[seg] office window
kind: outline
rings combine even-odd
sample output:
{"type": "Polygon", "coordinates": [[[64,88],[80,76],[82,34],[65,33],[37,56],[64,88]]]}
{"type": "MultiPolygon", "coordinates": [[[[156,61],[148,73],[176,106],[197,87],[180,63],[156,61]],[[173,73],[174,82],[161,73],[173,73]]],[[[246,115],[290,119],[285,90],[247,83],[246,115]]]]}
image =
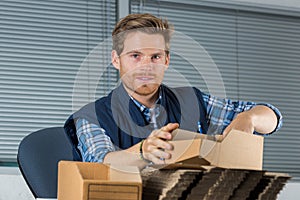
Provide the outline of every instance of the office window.
{"type": "MultiPolygon", "coordinates": [[[[0,164],[15,163],[18,145],[22,138],[31,132],[42,128],[54,126],[62,126],[67,117],[72,113],[72,102],[74,98],[81,104],[94,99],[93,93],[94,87],[93,81],[99,81],[95,75],[96,70],[94,65],[89,66],[85,61],[92,50],[104,40],[109,37],[116,21],[116,1],[106,0],[75,0],[63,1],[51,0],[41,1],[37,0],[21,1],[0,1],[0,92],[1,96],[0,101],[0,164]],[[78,71],[83,65],[87,66],[85,72],[86,79],[79,80],[82,92],[74,95],[73,91],[78,71]]],[[[117,80],[117,73],[112,70],[108,70],[103,73],[103,81],[98,83],[97,95],[103,95],[117,80]]]]}
{"type": "MultiPolygon", "coordinates": [[[[300,108],[298,104],[300,97],[300,93],[298,88],[300,83],[299,59],[300,47],[300,19],[299,14],[293,16],[287,11],[267,9],[243,8],[243,6],[234,7],[219,3],[196,1],[170,1],[166,0],[156,1],[147,1],[131,0],[131,13],[148,12],[166,18],[174,24],[176,30],[192,38],[206,49],[221,73],[228,98],[272,103],[280,109],[284,117],[284,124],[281,130],[273,135],[265,138],[264,161],[264,168],[269,171],[286,172],[293,176],[294,181],[300,181],[300,156],[299,117],[300,108]]],[[[209,89],[202,75],[208,75],[210,80],[214,80],[214,74],[210,74],[208,69],[203,68],[204,72],[200,75],[194,71],[195,67],[183,57],[173,52],[171,56],[171,67],[186,77],[192,85],[199,87],[206,93],[209,89]]],[[[199,57],[199,53],[186,46],[183,40],[181,46],[191,54],[191,59],[199,57]]],[[[179,79],[172,79],[171,75],[166,81],[174,85],[178,83],[179,79]]]]}

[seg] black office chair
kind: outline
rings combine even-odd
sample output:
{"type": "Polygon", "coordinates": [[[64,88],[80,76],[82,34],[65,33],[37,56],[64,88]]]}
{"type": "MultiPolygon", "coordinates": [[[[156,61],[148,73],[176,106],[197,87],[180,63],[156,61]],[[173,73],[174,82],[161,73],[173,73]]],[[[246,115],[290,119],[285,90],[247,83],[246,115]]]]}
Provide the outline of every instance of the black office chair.
{"type": "Polygon", "coordinates": [[[53,127],[49,128],[46,128],[32,133],[25,137],[21,142],[19,146],[17,158],[19,168],[26,182],[29,187],[35,198],[57,198],[57,180],[58,165],[57,165],[60,160],[73,160],[73,155],[71,142],[67,137],[64,131],[63,127],[53,127]]]}

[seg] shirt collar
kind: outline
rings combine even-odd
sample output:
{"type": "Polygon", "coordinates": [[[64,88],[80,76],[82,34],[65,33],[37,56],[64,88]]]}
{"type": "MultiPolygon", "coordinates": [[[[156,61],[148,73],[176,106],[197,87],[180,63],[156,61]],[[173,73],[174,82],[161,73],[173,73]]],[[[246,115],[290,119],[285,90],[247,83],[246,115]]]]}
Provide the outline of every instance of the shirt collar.
{"type": "MultiPolygon", "coordinates": [[[[148,108],[144,105],[135,99],[131,96],[130,97],[135,104],[140,110],[142,112],[143,112],[147,109],[150,109],[148,108]]],[[[156,104],[161,104],[162,98],[162,91],[160,86],[159,91],[159,96],[155,103],[156,104]]]]}
{"type": "MultiPolygon", "coordinates": [[[[143,114],[147,121],[150,121],[150,108],[149,108],[142,104],[131,96],[130,97],[135,104],[143,114]]],[[[159,91],[159,96],[155,103],[155,105],[157,104],[161,104],[162,100],[162,91],[160,86],[159,91]]]]}

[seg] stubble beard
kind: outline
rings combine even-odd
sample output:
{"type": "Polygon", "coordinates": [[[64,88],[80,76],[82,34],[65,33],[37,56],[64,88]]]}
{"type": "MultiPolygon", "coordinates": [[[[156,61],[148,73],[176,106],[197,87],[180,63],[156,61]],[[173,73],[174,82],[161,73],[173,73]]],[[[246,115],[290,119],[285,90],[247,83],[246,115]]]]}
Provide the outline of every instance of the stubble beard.
{"type": "Polygon", "coordinates": [[[160,85],[159,83],[150,83],[138,85],[137,86],[133,84],[129,84],[123,83],[125,87],[131,96],[135,96],[137,95],[146,97],[147,96],[153,96],[157,92],[160,85]]]}

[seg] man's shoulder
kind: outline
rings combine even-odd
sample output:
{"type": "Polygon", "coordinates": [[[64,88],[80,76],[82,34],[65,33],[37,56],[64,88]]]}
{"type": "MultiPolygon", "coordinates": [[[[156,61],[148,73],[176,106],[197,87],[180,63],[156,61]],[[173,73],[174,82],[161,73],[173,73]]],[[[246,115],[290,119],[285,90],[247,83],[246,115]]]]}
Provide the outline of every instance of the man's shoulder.
{"type": "Polygon", "coordinates": [[[107,94],[109,95],[103,96],[97,99],[93,102],[91,103],[98,103],[103,104],[103,103],[108,101],[111,97],[111,93],[107,94]]]}
{"type": "Polygon", "coordinates": [[[109,101],[110,97],[110,94],[108,94],[108,95],[100,97],[97,99],[88,103],[87,103],[80,108],[77,112],[77,113],[81,113],[90,112],[91,110],[95,110],[97,108],[95,107],[100,107],[104,106],[111,101],[109,101]]]}

